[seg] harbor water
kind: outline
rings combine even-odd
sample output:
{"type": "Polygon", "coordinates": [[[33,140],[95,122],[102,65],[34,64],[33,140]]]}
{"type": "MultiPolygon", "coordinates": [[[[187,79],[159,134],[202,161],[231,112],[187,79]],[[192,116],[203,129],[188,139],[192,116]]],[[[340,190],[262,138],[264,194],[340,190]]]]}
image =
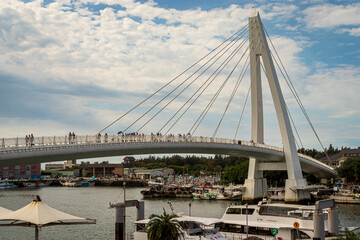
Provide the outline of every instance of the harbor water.
{"type": "MultiPolygon", "coordinates": [[[[115,238],[115,209],[109,208],[109,203],[117,203],[123,201],[123,189],[119,187],[99,187],[77,188],[55,187],[47,187],[43,188],[29,189],[24,188],[20,189],[0,191],[0,206],[12,210],[16,210],[30,203],[35,195],[39,195],[43,201],[45,203],[56,209],[76,216],[96,219],[97,223],[94,225],[81,225],[57,226],[43,227],[40,232],[40,239],[89,239],[106,240],[115,238]]],[[[152,213],[161,214],[164,208],[167,212],[172,212],[168,203],[170,201],[176,214],[182,212],[187,215],[188,213],[190,199],[145,199],[145,217],[149,217],[152,213]]],[[[236,203],[236,201],[223,201],[196,200],[191,202],[191,212],[193,216],[210,217],[221,218],[227,206],[231,203],[236,203]]],[[[34,228],[26,227],[0,227],[0,240],[9,240],[16,239],[29,240],[34,239],[34,228]]],[[[338,205],[340,212],[340,221],[342,226],[347,227],[360,225],[360,205],[343,205],[338,205]]],[[[133,223],[136,217],[136,207],[126,209],[127,233],[135,232],[133,223]]],[[[128,200],[132,199],[142,200],[142,196],[140,192],[143,188],[126,188],[126,197],[128,200]]]]}

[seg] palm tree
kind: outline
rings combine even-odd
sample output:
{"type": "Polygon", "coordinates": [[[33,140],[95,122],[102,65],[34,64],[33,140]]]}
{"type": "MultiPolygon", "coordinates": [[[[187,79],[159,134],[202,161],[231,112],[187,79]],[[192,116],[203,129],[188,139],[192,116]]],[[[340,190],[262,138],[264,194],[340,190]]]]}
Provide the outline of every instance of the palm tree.
{"type": "Polygon", "coordinates": [[[183,226],[179,221],[175,219],[179,216],[175,214],[167,214],[164,208],[163,209],[163,214],[161,215],[152,214],[150,217],[150,220],[144,229],[148,232],[147,233],[148,240],[172,240],[183,239],[183,233],[181,230],[183,226]]]}
{"type": "Polygon", "coordinates": [[[357,233],[357,234],[353,232],[349,231],[346,227],[345,231],[345,235],[344,236],[340,236],[334,239],[335,240],[360,240],[360,233],[357,233]]]}

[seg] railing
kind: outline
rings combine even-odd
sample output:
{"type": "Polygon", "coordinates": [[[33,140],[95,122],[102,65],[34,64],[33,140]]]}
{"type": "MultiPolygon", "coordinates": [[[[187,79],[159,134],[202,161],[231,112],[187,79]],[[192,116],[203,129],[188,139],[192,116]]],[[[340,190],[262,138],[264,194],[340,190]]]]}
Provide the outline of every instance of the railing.
{"type": "MultiPolygon", "coordinates": [[[[135,134],[120,134],[116,135],[104,135],[68,136],[70,135],[62,136],[48,136],[21,138],[4,138],[0,139],[0,153],[5,153],[22,151],[45,151],[51,148],[65,148],[77,146],[85,147],[90,144],[127,144],[150,143],[158,143],[169,142],[186,143],[190,142],[199,143],[213,143],[248,146],[255,147],[262,149],[268,149],[283,152],[283,148],[273,146],[259,143],[255,143],[251,141],[235,140],[231,139],[196,136],[184,135],[159,135],[151,134],[153,135],[135,134]]],[[[315,161],[312,157],[299,153],[299,157],[312,161],[315,161]]],[[[327,165],[318,161],[317,161],[319,165],[326,169],[332,168],[327,165]]]]}
{"type": "Polygon", "coordinates": [[[182,135],[157,135],[129,134],[125,135],[119,134],[117,135],[104,135],[96,136],[92,135],[80,136],[49,136],[21,138],[2,138],[0,148],[2,150],[6,150],[10,148],[31,148],[34,146],[53,146],[60,145],[95,144],[118,143],[145,143],[168,142],[185,142],[208,143],[237,144],[238,145],[251,146],[280,151],[284,150],[281,148],[263,144],[240,140],[236,140],[221,138],[214,138],[198,136],[182,135]]]}

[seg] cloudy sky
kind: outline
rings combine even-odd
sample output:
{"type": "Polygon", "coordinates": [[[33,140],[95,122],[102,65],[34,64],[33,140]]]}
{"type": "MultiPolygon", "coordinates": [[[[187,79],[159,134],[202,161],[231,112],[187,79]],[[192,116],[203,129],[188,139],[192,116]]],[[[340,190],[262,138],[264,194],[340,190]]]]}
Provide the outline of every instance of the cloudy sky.
{"type": "MultiPolygon", "coordinates": [[[[288,1],[196,0],[154,0],[146,1],[124,0],[23,0],[1,0],[0,9],[0,137],[22,137],[32,132],[35,136],[62,136],[71,131],[79,135],[91,135],[96,133],[175,77],[247,24],[249,15],[255,11],[259,11],[264,25],[318,134],[324,145],[356,147],[360,145],[360,2],[348,0],[325,1],[319,0],[288,1]]],[[[217,132],[217,137],[233,138],[249,86],[248,72],[245,77],[217,132]]],[[[284,95],[303,144],[307,148],[322,149],[283,79],[279,76],[284,95]]],[[[212,136],[228,102],[237,77],[230,77],[228,88],[224,89],[194,135],[212,136]]],[[[219,76],[218,83],[211,86],[171,131],[173,133],[187,133],[223,81],[219,76]]],[[[274,110],[265,77],[263,77],[265,124],[265,143],[282,146],[274,110]]],[[[140,131],[145,133],[156,132],[194,92],[202,84],[197,82],[162,112],[140,131]]],[[[181,82],[179,80],[105,131],[110,134],[123,130],[181,82]]],[[[250,141],[250,106],[247,102],[237,138],[250,141]]],[[[137,131],[151,116],[146,115],[127,131],[137,131]]],[[[159,105],[150,113],[155,114],[165,103],[159,105]]]]}

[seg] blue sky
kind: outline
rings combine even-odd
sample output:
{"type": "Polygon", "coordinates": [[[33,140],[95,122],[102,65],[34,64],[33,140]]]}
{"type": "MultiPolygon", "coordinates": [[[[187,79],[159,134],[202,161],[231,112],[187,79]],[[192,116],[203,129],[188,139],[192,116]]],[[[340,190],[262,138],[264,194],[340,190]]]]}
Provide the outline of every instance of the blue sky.
{"type": "MultiPolygon", "coordinates": [[[[259,11],[263,22],[273,42],[324,145],[358,147],[360,132],[360,3],[356,1],[327,1],[315,0],[293,1],[226,1],[212,0],[178,1],[173,0],[149,1],[119,0],[35,1],[3,0],[0,9],[0,137],[21,137],[31,133],[37,136],[65,135],[71,130],[79,135],[94,134],[181,72],[240,28],[246,24],[249,14],[255,10],[259,11]]],[[[282,83],[285,97],[305,147],[320,149],[320,146],[286,86],[282,83]]],[[[265,143],[282,146],[272,101],[264,78],[265,143]]],[[[246,81],[218,132],[218,137],[233,138],[248,86],[246,81]]],[[[221,96],[197,131],[195,135],[211,136],[227,102],[230,89],[221,96]]],[[[185,134],[216,89],[212,88],[191,112],[172,132],[185,134]]],[[[182,103],[178,101],[141,131],[145,133],[155,132],[182,103]]],[[[125,128],[147,109],[143,107],[107,130],[110,135],[125,128]]],[[[239,139],[250,140],[250,107],[248,104],[238,135],[239,139]]]]}

